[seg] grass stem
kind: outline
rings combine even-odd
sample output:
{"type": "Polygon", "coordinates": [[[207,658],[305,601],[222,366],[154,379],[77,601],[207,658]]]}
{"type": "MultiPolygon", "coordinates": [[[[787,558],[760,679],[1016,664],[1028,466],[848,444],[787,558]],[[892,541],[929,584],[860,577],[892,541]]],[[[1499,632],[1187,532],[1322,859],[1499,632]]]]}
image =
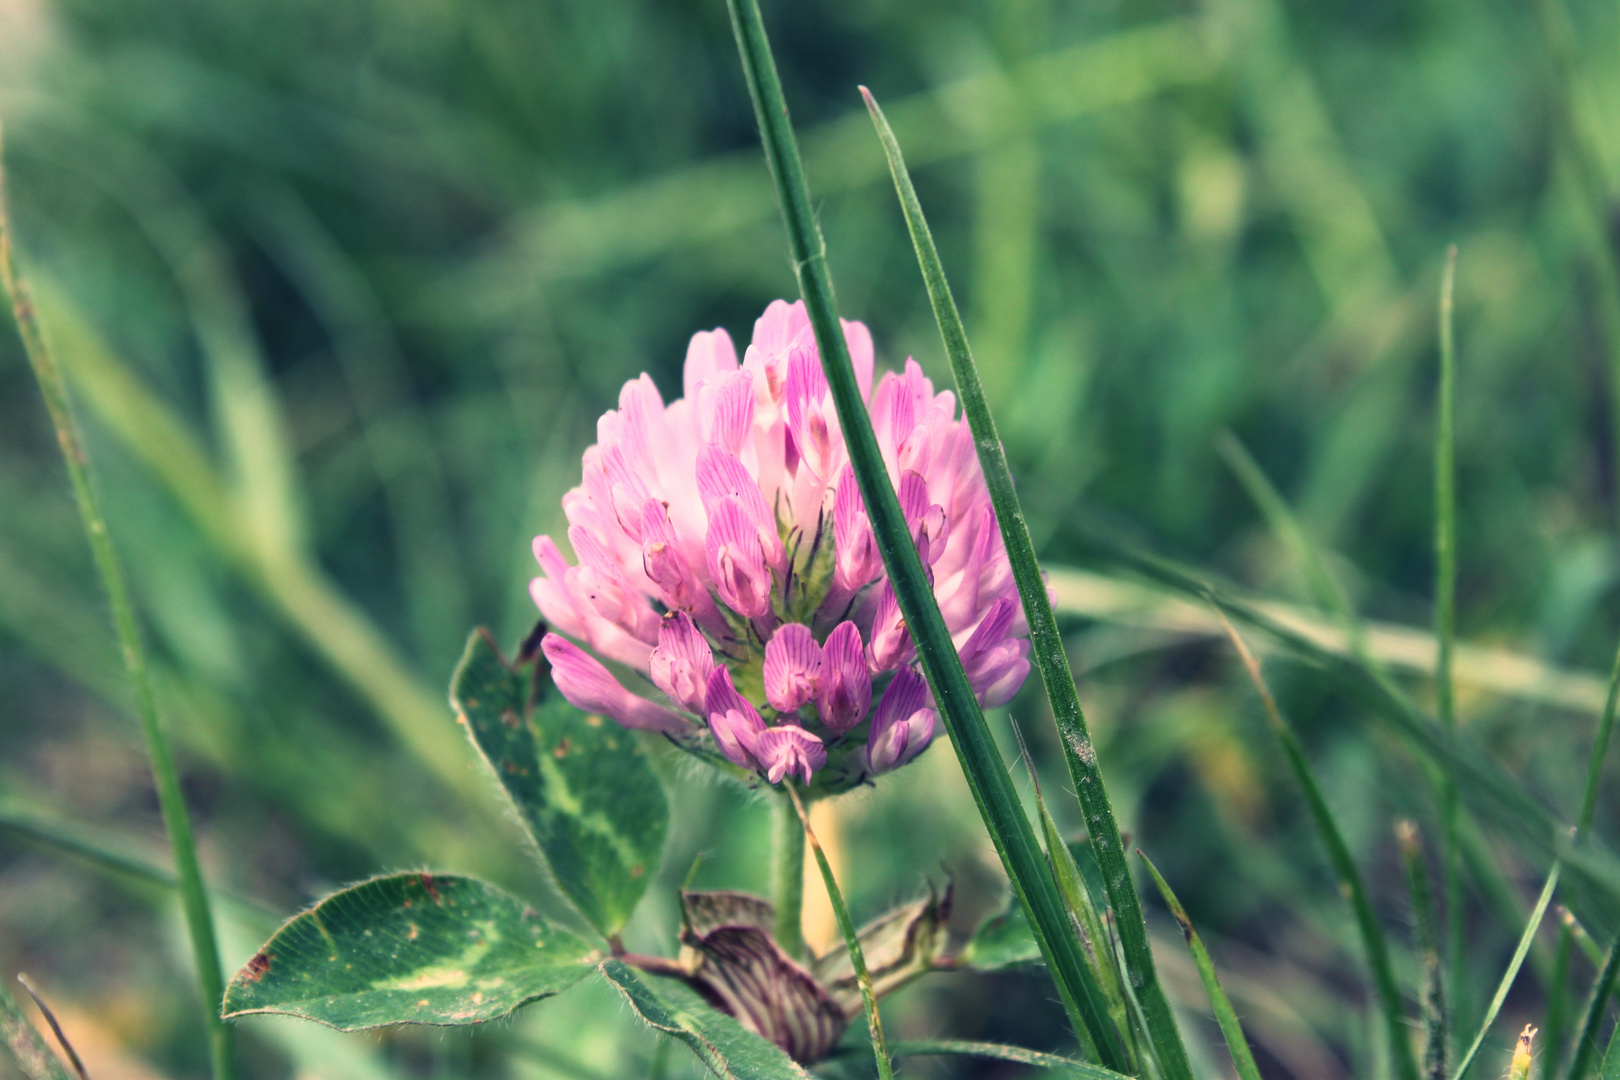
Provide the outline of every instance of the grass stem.
{"type": "Polygon", "coordinates": [[[958,656],[903,516],[857,382],[838,315],[823,242],[757,0],[728,0],[732,23],[763,144],[786,227],[792,262],[851,460],[888,576],[974,799],[1031,924],[1073,1024],[1090,1030],[1104,1064],[1121,1071],[1125,1055],[1108,1021],[1106,1007],[1067,916],[1038,843],[958,656]]]}
{"type": "Polygon", "coordinates": [[[887,156],[904,215],[969,426],[1030,631],[1032,659],[1042,679],[1112,911],[1130,981],[1140,1004],[1159,1069],[1167,1080],[1191,1080],[1191,1066],[1176,1022],[1156,971],[1139,898],[1047,590],[1001,442],[983,390],[964,327],[897,141],[873,95],[863,87],[862,92],[887,156]]]}
{"type": "Polygon", "coordinates": [[[892,1066],[875,994],[858,933],[826,856],[812,829],[810,821],[798,794],[789,783],[787,787],[789,805],[796,815],[802,830],[801,836],[807,841],[817,864],[839,927],[848,949],[851,963],[862,997],[880,1080],[893,1080],[892,1066]]]}
{"type": "Polygon", "coordinates": [[[157,711],[134,607],[89,471],[89,457],[73,419],[63,376],[45,339],[26,283],[15,266],[13,230],[7,207],[2,140],[0,136],[0,284],[4,285],[25,351],[42,394],[66,464],[73,493],[109,606],[124,662],[132,684],[136,711],[172,852],[202,1000],[213,1074],[216,1080],[230,1080],[236,1075],[233,1031],[219,1018],[224,985],[207,893],[201,875],[193,832],[176,770],[157,711]]]}

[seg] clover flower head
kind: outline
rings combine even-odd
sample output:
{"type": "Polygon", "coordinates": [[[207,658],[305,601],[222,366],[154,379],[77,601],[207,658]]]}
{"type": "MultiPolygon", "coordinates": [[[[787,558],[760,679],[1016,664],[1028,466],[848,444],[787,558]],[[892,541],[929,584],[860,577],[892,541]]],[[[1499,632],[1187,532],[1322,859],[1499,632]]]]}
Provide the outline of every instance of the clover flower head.
{"type": "MultiPolygon", "coordinates": [[[[646,374],[626,383],[583,457],[583,481],[562,499],[577,565],[570,564],[550,536],[537,537],[533,548],[543,574],[532,581],[531,594],[551,628],[542,645],[560,691],[574,704],[633,728],[662,732],[689,747],[711,746],[729,761],[775,784],[790,776],[808,784],[825,769],[840,789],[913,760],[934,739],[938,720],[865,509],[803,304],[775,301],[760,318],[741,364],[725,330],[697,333],[687,350],[682,398],[666,404],[646,374]],[[640,672],[665,700],[628,690],[600,660],[606,659],[640,672]]],[[[890,478],[974,691],[987,708],[1011,699],[1029,672],[1027,629],[968,428],[949,391],[937,393],[914,360],[874,382],[874,349],[866,327],[846,320],[843,330],[890,478]]]]}

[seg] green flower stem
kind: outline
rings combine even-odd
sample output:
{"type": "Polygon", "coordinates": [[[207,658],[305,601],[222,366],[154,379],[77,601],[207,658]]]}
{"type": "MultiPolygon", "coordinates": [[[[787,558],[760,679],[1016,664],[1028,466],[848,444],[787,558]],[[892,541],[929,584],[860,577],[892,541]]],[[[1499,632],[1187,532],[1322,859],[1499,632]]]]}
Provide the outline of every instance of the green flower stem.
{"type": "Polygon", "coordinates": [[[822,241],[787,110],[756,0],[727,0],[770,171],[784,215],[794,267],[862,495],[896,596],[971,790],[1013,886],[1030,915],[1030,922],[1073,1023],[1092,1034],[1104,1063],[1117,1071],[1131,1072],[1107,1016],[1106,1007],[1066,913],[1045,859],[971,688],[936,603],[891,484],[855,376],[837,314],[822,241]]]}
{"type": "Polygon", "coordinates": [[[1191,1080],[1191,1066],[1172,1012],[1157,976],[1140,903],[1120,835],[1031,538],[958,311],[896,139],[874,97],[863,86],[862,93],[884,147],[976,449],[1029,626],[1034,661],[1041,674],[1083,812],[1092,849],[1101,871],[1132,985],[1143,1012],[1155,1054],[1166,1080],[1191,1080]]]}
{"type": "Polygon", "coordinates": [[[775,911],[775,936],[778,945],[792,957],[804,957],[805,948],[802,932],[802,913],[805,847],[805,830],[793,801],[786,796],[774,799],[772,847],[772,898],[775,911]]]}
{"type": "Polygon", "coordinates": [[[3,143],[0,139],[0,279],[10,303],[24,348],[38,383],[66,463],[75,500],[110,607],[121,651],[133,687],[136,710],[172,851],[204,1009],[213,1073],[216,1080],[231,1080],[236,1074],[232,1032],[219,1017],[224,986],[207,894],[201,876],[194,839],[178,776],[159,720],[134,609],[90,476],[88,455],[71,414],[64,379],[45,341],[26,283],[17,273],[4,183],[3,143]]]}
{"type": "Polygon", "coordinates": [[[811,824],[797,793],[788,785],[787,791],[791,806],[802,830],[801,835],[809,843],[825,886],[837,921],[849,952],[851,964],[860,989],[868,1023],[872,1047],[881,1080],[893,1080],[892,1067],[875,995],[858,934],[829,863],[811,828],[811,824]]]}

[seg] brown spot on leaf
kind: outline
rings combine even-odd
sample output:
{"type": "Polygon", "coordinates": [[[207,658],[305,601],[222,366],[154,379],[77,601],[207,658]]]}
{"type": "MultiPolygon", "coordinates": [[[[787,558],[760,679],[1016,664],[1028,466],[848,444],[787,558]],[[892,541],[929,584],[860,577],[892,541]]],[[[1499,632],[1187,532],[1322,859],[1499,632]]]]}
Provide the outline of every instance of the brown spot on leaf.
{"type": "Polygon", "coordinates": [[[556,759],[560,760],[564,758],[569,750],[571,745],[568,738],[564,737],[558,744],[553,751],[553,755],[556,759]]]}
{"type": "Polygon", "coordinates": [[[418,875],[419,882],[436,904],[441,902],[439,893],[435,885],[433,876],[427,873],[423,873],[418,875]]]}
{"type": "Polygon", "coordinates": [[[515,710],[508,707],[502,710],[501,717],[504,724],[509,728],[515,730],[521,725],[521,719],[515,710]]]}
{"type": "Polygon", "coordinates": [[[506,773],[516,775],[527,775],[527,770],[512,760],[507,760],[503,762],[503,768],[506,773]]]}
{"type": "Polygon", "coordinates": [[[243,970],[242,977],[243,981],[256,984],[271,967],[271,958],[268,953],[261,952],[256,954],[248,961],[243,970]]]}
{"type": "Polygon", "coordinates": [[[595,728],[601,727],[603,721],[601,717],[597,715],[592,714],[586,716],[585,721],[588,726],[595,728]]]}
{"type": "Polygon", "coordinates": [[[644,866],[638,864],[631,867],[630,872],[632,878],[638,878],[644,874],[645,872],[644,866]]]}

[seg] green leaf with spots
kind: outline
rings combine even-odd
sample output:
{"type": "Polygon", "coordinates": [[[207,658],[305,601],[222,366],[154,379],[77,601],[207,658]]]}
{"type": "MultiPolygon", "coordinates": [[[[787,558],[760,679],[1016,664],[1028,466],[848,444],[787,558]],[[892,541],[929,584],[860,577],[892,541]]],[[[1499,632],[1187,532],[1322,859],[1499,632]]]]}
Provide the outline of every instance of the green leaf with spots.
{"type": "Polygon", "coordinates": [[[811,1075],[772,1042],[746,1029],[735,1019],[712,1008],[694,990],[675,980],[659,979],[655,987],[641,979],[630,967],[618,960],[610,960],[600,966],[601,974],[621,993],[637,1014],[650,1026],[685,1043],[714,1074],[724,1080],[811,1080],[811,1075]]]}
{"type": "Polygon", "coordinates": [[[601,717],[589,715],[567,702],[552,684],[546,664],[535,656],[509,665],[486,630],[473,632],[452,682],[451,699],[479,751],[505,789],[546,860],[560,890],[604,937],[616,934],[627,921],[659,864],[669,819],[668,803],[657,777],[634,734],[601,717]]]}
{"type": "Polygon", "coordinates": [[[349,1031],[396,1023],[469,1024],[504,1016],[519,1006],[565,990],[600,962],[601,955],[581,940],[544,922],[534,910],[495,887],[470,878],[411,873],[374,879],[341,891],[287,922],[232,980],[225,993],[223,1012],[228,1019],[256,1013],[285,1013],[349,1031]]]}

